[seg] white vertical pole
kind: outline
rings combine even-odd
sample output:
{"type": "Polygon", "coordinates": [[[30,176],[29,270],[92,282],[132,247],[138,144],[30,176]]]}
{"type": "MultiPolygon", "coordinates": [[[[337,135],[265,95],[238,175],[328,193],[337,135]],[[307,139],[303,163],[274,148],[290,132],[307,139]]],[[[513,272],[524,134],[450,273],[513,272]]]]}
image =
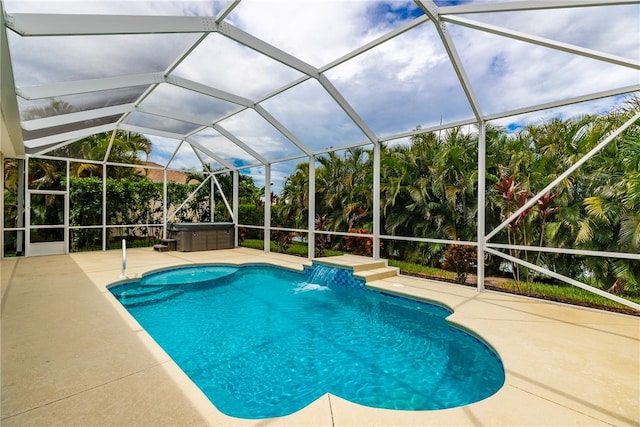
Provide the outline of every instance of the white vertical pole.
{"type": "Polygon", "coordinates": [[[232,173],[233,182],[232,187],[232,193],[233,215],[233,220],[235,224],[235,241],[234,246],[237,247],[238,245],[238,229],[239,219],[238,215],[239,197],[239,173],[236,168],[232,173]]]}
{"type": "Polygon", "coordinates": [[[70,203],[69,197],[70,191],[70,162],[68,159],[66,162],[66,182],[64,202],[64,243],[65,249],[64,253],[67,254],[69,253],[70,241],[70,203]]]}
{"type": "Polygon", "coordinates": [[[107,250],[107,241],[108,237],[107,226],[107,165],[104,161],[102,167],[102,250],[105,251],[107,250]]]}
{"type": "Polygon", "coordinates": [[[24,209],[26,204],[28,178],[27,169],[27,159],[23,161],[18,160],[18,176],[17,183],[18,181],[17,208],[17,226],[23,230],[17,233],[17,246],[16,244],[17,255],[21,256],[26,254],[26,247],[25,234],[26,234],[24,209]]]}
{"type": "MultiPolygon", "coordinates": [[[[5,220],[4,213],[4,191],[0,196],[0,216],[1,214],[0,221],[0,259],[4,259],[4,224],[5,220]]],[[[0,150],[0,165],[3,165],[0,169],[4,172],[4,155],[0,150]]],[[[4,182],[4,173],[1,173],[0,176],[0,188],[5,189],[4,182]]],[[[17,215],[20,215],[19,210],[17,215]]]]}
{"type": "Polygon", "coordinates": [[[167,239],[167,232],[168,200],[168,190],[167,175],[167,171],[166,166],[163,170],[163,239],[167,239]]]}
{"type": "Polygon", "coordinates": [[[484,264],[486,238],[485,237],[485,228],[486,192],[485,186],[486,174],[486,124],[484,120],[479,122],[478,149],[478,172],[477,227],[477,291],[484,291],[484,285],[485,263],[484,264]]]}
{"type": "Polygon", "coordinates": [[[270,239],[271,217],[271,196],[270,198],[271,187],[270,183],[271,177],[271,164],[265,164],[265,182],[264,199],[265,197],[264,206],[264,252],[270,252],[270,239]]]}
{"type": "Polygon", "coordinates": [[[381,146],[379,142],[374,143],[373,156],[373,208],[373,253],[373,259],[377,260],[380,259],[380,229],[381,225],[380,210],[380,183],[381,179],[380,175],[381,163],[381,146]]]}
{"type": "Polygon", "coordinates": [[[24,165],[25,171],[23,179],[24,179],[24,196],[25,200],[24,207],[25,212],[24,235],[24,239],[25,249],[24,254],[26,257],[30,256],[30,236],[31,214],[31,194],[29,186],[29,165],[30,157],[25,157],[24,165]]]}
{"type": "Polygon", "coordinates": [[[126,240],[122,238],[122,269],[120,277],[124,278],[127,277],[126,272],[126,240]]]}
{"type": "MultiPolygon", "coordinates": [[[[312,260],[315,256],[315,222],[316,211],[315,196],[315,156],[311,155],[309,158],[308,179],[308,230],[308,258],[312,260]]],[[[321,238],[325,238],[323,234],[321,238]]]]}
{"type": "Polygon", "coordinates": [[[215,183],[214,179],[210,179],[210,205],[211,215],[210,220],[211,222],[215,222],[215,183]]]}

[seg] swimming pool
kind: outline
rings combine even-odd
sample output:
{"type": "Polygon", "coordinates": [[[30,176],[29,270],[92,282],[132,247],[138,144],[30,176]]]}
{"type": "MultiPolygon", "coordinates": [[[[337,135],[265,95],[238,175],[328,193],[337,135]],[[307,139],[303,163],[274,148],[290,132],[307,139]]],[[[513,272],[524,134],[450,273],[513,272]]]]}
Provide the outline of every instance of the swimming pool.
{"type": "Polygon", "coordinates": [[[424,410],[456,407],[479,401],[495,393],[504,384],[504,369],[498,356],[478,338],[449,324],[445,319],[451,312],[443,307],[383,294],[369,290],[346,269],[328,268],[315,263],[313,268],[301,273],[270,266],[258,265],[240,267],[219,265],[184,267],[146,275],[137,281],[112,286],[108,289],[205,394],[220,411],[231,416],[256,419],[288,415],[301,409],[327,392],[353,402],[372,407],[404,410],[424,410]]]}

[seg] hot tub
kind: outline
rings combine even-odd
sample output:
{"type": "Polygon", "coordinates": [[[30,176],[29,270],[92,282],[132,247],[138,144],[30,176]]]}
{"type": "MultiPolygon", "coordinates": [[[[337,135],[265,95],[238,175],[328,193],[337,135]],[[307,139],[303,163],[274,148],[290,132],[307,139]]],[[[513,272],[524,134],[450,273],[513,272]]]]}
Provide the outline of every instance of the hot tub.
{"type": "Polygon", "coordinates": [[[176,240],[176,250],[185,252],[224,249],[230,249],[235,247],[235,225],[232,223],[211,222],[207,223],[169,223],[168,228],[169,238],[176,240]]]}

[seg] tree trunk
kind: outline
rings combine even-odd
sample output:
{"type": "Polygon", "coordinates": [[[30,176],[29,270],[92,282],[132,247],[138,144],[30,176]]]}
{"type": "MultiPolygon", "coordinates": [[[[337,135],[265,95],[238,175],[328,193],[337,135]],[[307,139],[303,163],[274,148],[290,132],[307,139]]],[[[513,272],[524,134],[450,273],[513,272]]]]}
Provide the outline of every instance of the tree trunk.
{"type": "Polygon", "coordinates": [[[618,278],[614,283],[607,291],[608,292],[618,295],[622,295],[624,292],[624,290],[626,282],[623,278],[618,278]]]}

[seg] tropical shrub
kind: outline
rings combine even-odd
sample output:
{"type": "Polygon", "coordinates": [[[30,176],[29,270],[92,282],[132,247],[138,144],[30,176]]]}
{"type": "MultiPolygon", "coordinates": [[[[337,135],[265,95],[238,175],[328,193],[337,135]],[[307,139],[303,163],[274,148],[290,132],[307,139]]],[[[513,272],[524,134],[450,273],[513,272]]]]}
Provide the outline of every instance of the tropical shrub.
{"type": "Polygon", "coordinates": [[[477,249],[474,247],[456,244],[447,246],[443,253],[443,257],[442,268],[445,270],[454,271],[456,274],[455,281],[461,284],[465,284],[469,272],[473,271],[475,267],[477,259],[477,249]]]}

